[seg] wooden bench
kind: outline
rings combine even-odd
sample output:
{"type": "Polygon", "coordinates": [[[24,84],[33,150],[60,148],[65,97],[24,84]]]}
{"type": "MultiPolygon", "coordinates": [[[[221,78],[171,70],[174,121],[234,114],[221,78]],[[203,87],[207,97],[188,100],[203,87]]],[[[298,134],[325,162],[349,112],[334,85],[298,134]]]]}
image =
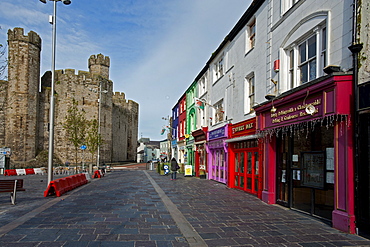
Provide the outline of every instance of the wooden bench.
{"type": "Polygon", "coordinates": [[[25,191],[25,189],[23,187],[23,179],[16,179],[12,180],[0,180],[0,193],[3,193],[10,192],[11,202],[14,206],[16,199],[16,192],[19,191],[25,191]]]}

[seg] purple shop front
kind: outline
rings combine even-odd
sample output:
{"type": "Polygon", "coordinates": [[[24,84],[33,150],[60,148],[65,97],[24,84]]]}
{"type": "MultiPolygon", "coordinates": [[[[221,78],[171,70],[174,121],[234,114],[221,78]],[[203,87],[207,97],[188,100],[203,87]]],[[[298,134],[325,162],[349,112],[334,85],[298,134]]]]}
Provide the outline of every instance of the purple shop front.
{"type": "Polygon", "coordinates": [[[207,145],[206,145],[208,156],[207,160],[208,162],[208,178],[222,183],[227,183],[228,173],[227,174],[228,168],[227,149],[227,145],[225,141],[228,136],[228,125],[208,132],[207,139],[207,145]]]}

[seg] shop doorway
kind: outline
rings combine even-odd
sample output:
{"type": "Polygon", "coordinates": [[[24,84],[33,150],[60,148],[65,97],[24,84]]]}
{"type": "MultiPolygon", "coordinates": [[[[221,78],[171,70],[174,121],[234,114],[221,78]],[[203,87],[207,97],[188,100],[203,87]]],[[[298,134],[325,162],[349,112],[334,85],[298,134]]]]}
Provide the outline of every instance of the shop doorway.
{"type": "Polygon", "coordinates": [[[234,176],[235,188],[240,189],[252,194],[257,194],[259,187],[259,182],[260,178],[259,173],[258,149],[252,149],[241,152],[235,153],[235,172],[234,176]]]}
{"type": "Polygon", "coordinates": [[[370,238],[370,112],[359,114],[359,141],[358,139],[359,147],[359,158],[358,162],[357,171],[356,171],[358,180],[356,194],[356,217],[357,227],[360,235],[370,238]]]}
{"type": "Polygon", "coordinates": [[[211,171],[211,177],[212,179],[222,183],[226,183],[227,181],[227,177],[226,158],[226,153],[225,153],[223,148],[221,149],[216,149],[212,154],[211,171]]]}
{"type": "Polygon", "coordinates": [[[262,182],[260,173],[259,160],[259,154],[256,140],[250,140],[248,141],[240,142],[232,144],[232,159],[233,163],[232,184],[234,188],[246,191],[246,192],[257,195],[260,190],[260,183],[262,182]]]}
{"type": "Polygon", "coordinates": [[[315,127],[287,133],[277,138],[277,203],[284,206],[294,209],[325,219],[331,220],[334,207],[334,128],[320,125],[315,127]]]}

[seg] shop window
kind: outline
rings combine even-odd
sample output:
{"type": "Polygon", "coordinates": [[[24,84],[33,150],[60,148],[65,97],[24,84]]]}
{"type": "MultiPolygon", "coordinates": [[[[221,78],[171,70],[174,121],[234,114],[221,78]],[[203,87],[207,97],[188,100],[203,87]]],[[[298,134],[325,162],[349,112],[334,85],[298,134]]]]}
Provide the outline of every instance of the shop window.
{"type": "Polygon", "coordinates": [[[324,122],[323,126],[317,126],[299,131],[290,132],[278,138],[277,171],[277,203],[297,209],[301,211],[327,219],[331,219],[331,214],[334,208],[334,128],[326,126],[324,122]]]}

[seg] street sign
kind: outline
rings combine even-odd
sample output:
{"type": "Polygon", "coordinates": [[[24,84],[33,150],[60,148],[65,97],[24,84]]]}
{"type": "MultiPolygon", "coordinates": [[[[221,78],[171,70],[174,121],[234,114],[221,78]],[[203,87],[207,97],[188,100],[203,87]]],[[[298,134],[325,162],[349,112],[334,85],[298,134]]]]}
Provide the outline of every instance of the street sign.
{"type": "Polygon", "coordinates": [[[85,145],[81,145],[80,149],[83,150],[84,150],[88,147],[85,145]]]}

